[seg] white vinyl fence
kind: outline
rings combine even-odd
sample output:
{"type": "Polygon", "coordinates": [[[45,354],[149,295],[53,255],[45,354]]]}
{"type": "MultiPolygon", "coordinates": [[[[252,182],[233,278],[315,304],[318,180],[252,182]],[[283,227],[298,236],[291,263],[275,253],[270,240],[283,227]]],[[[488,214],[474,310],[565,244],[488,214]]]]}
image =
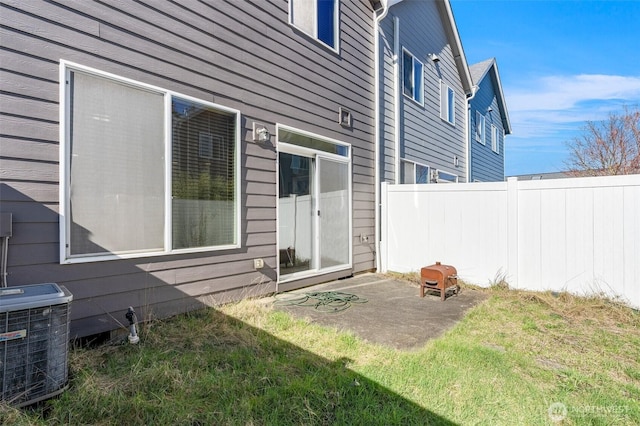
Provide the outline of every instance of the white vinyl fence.
{"type": "Polygon", "coordinates": [[[485,287],[503,276],[513,289],[565,291],[580,295],[599,294],[622,301],[635,308],[640,308],[640,175],[617,176],[529,181],[521,181],[511,178],[506,182],[435,185],[383,185],[382,200],[381,271],[412,272],[437,261],[455,266],[461,279],[485,287]]]}
{"type": "MultiPolygon", "coordinates": [[[[295,257],[302,259],[311,259],[314,250],[313,231],[315,213],[313,200],[310,195],[292,195],[279,199],[279,245],[281,249],[291,248],[295,249],[295,257]]],[[[349,222],[344,216],[348,209],[348,193],[344,190],[324,192],[320,196],[320,202],[323,212],[323,221],[332,224],[331,232],[323,232],[320,238],[322,247],[331,247],[330,251],[322,253],[324,261],[334,261],[338,264],[344,264],[349,256],[349,246],[350,238],[345,238],[345,235],[349,235],[349,222]]]]}

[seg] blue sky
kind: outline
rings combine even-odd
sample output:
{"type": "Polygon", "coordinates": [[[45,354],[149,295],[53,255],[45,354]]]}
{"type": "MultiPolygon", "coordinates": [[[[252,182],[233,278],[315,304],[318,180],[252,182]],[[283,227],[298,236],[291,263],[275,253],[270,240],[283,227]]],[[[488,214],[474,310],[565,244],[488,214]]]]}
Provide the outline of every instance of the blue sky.
{"type": "Polygon", "coordinates": [[[505,175],[548,172],[564,170],[567,156],[566,142],[579,135],[586,120],[598,121],[606,119],[610,113],[621,112],[623,105],[634,106],[640,105],[640,0],[615,1],[611,0],[559,0],[551,1],[535,0],[450,0],[466,57],[470,65],[492,57],[496,58],[513,130],[506,140],[505,175]]]}

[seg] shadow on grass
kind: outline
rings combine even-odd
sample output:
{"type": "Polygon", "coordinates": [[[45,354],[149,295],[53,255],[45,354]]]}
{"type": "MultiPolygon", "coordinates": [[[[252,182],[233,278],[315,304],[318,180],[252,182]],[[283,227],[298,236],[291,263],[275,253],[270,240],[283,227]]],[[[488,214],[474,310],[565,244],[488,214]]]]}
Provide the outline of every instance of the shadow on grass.
{"type": "Polygon", "coordinates": [[[113,346],[87,350],[77,350],[72,353],[72,381],[70,390],[47,406],[46,421],[54,423],[87,424],[187,424],[193,425],[216,424],[350,424],[374,425],[411,424],[454,425],[449,420],[429,411],[349,369],[349,359],[328,360],[213,309],[206,309],[153,325],[142,330],[142,342],[136,346],[113,346]]]}
{"type": "MultiPolygon", "coordinates": [[[[169,424],[207,425],[214,424],[386,424],[432,424],[449,425],[453,423],[350,370],[348,359],[329,360],[277,338],[262,330],[210,308],[183,290],[174,278],[166,282],[155,275],[172,277],[175,268],[188,258],[198,271],[211,266],[214,256],[208,253],[66,265],[59,265],[56,251],[48,248],[57,246],[58,214],[44,204],[5,184],[0,184],[1,210],[14,213],[15,232],[9,256],[10,286],[53,281],[66,286],[73,293],[71,336],[93,334],[117,328],[128,306],[134,306],[140,318],[163,317],[190,310],[198,310],[166,321],[153,321],[142,327],[140,345],[104,346],[92,349],[76,349],[70,354],[71,376],[70,388],[59,397],[22,411],[0,408],[0,424],[129,424],[138,425],[169,424]],[[41,242],[41,227],[55,244],[43,245],[47,250],[33,252],[32,241],[41,242]]],[[[256,271],[242,275],[216,279],[216,287],[236,289],[229,292],[229,298],[266,293],[273,287],[273,276],[265,277],[266,282],[243,287],[238,282],[255,278],[256,271]]],[[[237,249],[230,258],[240,253],[243,249],[237,249]]]]}

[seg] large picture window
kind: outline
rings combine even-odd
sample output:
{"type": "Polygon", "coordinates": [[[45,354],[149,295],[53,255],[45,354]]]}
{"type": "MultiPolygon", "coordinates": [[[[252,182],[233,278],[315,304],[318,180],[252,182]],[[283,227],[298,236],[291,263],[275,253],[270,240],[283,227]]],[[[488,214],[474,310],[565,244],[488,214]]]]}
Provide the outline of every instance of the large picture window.
{"type": "Polygon", "coordinates": [[[338,50],[338,17],[339,9],[338,0],[289,0],[290,4],[290,23],[307,34],[313,37],[334,50],[338,50]]]}
{"type": "Polygon", "coordinates": [[[80,67],[63,64],[66,84],[63,96],[64,110],[64,138],[61,174],[64,184],[61,257],[63,262],[82,261],[161,254],[183,250],[204,250],[236,247],[239,241],[238,226],[239,201],[237,176],[238,112],[191,98],[179,96],[164,90],[80,67]]]}

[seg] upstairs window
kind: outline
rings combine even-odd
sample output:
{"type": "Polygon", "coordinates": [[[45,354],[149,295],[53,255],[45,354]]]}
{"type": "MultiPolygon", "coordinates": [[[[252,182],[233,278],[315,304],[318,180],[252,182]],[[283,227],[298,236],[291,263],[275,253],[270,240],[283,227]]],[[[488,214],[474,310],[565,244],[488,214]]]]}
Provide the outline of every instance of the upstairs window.
{"type": "Polygon", "coordinates": [[[477,141],[484,145],[485,143],[484,135],[485,133],[485,117],[478,111],[476,111],[475,132],[475,137],[477,141]]]}
{"type": "Polygon", "coordinates": [[[423,64],[418,60],[409,52],[403,48],[403,93],[417,102],[422,105],[423,103],[423,64]]]}
{"type": "Polygon", "coordinates": [[[321,42],[334,50],[338,50],[338,24],[339,20],[338,15],[339,7],[338,0],[290,0],[289,4],[290,8],[289,11],[290,23],[305,33],[321,42]]]}
{"type": "Polygon", "coordinates": [[[455,126],[455,93],[453,89],[443,82],[441,82],[441,90],[440,115],[442,119],[455,126]]]}
{"type": "Polygon", "coordinates": [[[493,151],[497,153],[499,153],[499,151],[498,130],[496,126],[492,124],[491,127],[491,146],[493,151]]]}

